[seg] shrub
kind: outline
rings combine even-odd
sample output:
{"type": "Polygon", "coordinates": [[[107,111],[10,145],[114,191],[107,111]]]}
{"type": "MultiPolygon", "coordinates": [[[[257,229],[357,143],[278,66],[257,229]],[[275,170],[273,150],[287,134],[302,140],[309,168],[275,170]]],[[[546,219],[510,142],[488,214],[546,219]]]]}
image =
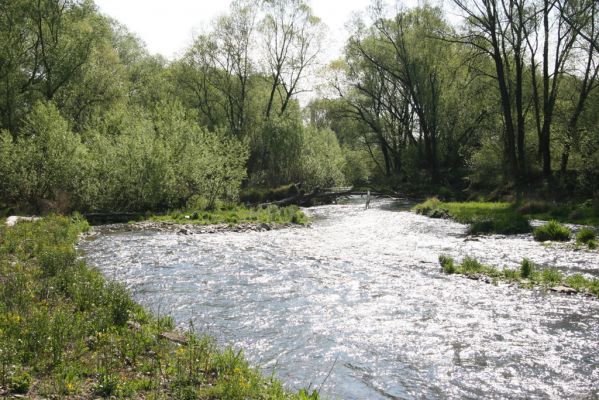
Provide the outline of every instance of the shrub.
{"type": "Polygon", "coordinates": [[[534,263],[529,260],[525,258],[525,259],[522,260],[520,269],[520,273],[521,277],[525,278],[529,278],[533,272],[535,268],[534,263]]]}
{"type": "Polygon", "coordinates": [[[584,228],[580,230],[576,236],[576,240],[578,244],[579,243],[589,244],[589,242],[597,240],[596,239],[596,234],[594,230],[588,228],[584,228]]]}
{"type": "Polygon", "coordinates": [[[569,241],[571,234],[571,230],[556,221],[550,221],[550,222],[540,227],[536,228],[533,232],[533,236],[536,241],[540,241],[542,242],[551,240],[554,241],[569,241]]]}

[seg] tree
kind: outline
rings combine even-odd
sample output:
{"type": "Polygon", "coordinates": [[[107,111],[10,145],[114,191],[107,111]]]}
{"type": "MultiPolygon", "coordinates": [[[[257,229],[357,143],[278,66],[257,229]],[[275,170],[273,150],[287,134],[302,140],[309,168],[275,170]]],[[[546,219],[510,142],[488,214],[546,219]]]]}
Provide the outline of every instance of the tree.
{"type": "Polygon", "coordinates": [[[323,37],[323,26],[319,19],[314,16],[309,6],[302,0],[265,0],[264,5],[265,15],[260,25],[264,50],[265,75],[269,77],[271,87],[265,114],[266,119],[270,117],[276,95],[278,95],[280,104],[279,114],[283,114],[286,110],[291,99],[300,92],[300,83],[308,69],[314,64],[321,49],[321,44],[323,37]]]}

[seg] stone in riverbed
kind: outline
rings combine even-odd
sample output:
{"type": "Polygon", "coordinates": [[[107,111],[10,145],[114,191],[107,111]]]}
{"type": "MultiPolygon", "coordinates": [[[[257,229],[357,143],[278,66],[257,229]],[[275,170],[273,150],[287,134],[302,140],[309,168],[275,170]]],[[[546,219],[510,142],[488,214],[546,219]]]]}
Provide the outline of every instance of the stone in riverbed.
{"type": "Polygon", "coordinates": [[[555,286],[548,289],[551,291],[559,293],[566,294],[570,295],[578,293],[578,291],[572,288],[565,286],[555,286]]]}

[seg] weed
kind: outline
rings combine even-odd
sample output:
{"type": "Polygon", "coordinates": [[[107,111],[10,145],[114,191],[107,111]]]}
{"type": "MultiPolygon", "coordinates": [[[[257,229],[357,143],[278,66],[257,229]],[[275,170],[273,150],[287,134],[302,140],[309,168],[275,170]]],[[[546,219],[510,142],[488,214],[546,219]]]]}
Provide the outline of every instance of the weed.
{"type": "Polygon", "coordinates": [[[529,278],[532,274],[535,269],[535,264],[526,258],[522,260],[520,270],[520,276],[523,278],[529,278]]]}
{"type": "Polygon", "coordinates": [[[27,394],[30,388],[32,380],[31,375],[27,371],[19,369],[19,370],[15,371],[10,378],[9,386],[12,393],[19,394],[27,394]]]}
{"type": "Polygon", "coordinates": [[[541,273],[541,279],[543,283],[548,285],[550,286],[554,286],[562,282],[563,278],[563,277],[562,273],[558,270],[553,268],[548,268],[550,269],[544,269],[541,273]]]}
{"type": "Polygon", "coordinates": [[[451,257],[443,255],[439,255],[439,261],[442,268],[444,272],[448,274],[452,274],[455,273],[456,269],[455,268],[454,261],[451,257]]]}

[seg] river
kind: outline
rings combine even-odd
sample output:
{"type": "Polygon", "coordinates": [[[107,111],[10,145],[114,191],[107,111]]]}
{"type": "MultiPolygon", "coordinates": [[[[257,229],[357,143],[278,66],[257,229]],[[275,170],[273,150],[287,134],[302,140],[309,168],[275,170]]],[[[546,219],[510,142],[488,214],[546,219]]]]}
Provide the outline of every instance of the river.
{"type": "Polygon", "coordinates": [[[532,240],[531,235],[466,237],[466,226],[448,220],[432,219],[410,213],[406,203],[376,200],[367,211],[359,198],[347,204],[316,207],[306,211],[314,220],[309,228],[292,228],[263,232],[188,235],[160,232],[126,232],[107,234],[81,244],[89,264],[96,266],[108,277],[125,283],[136,300],[156,313],[172,315],[182,329],[192,322],[195,330],[213,335],[220,344],[242,349],[250,362],[267,374],[273,373],[293,389],[310,387],[333,399],[514,398],[599,398],[599,299],[517,288],[506,284],[494,285],[442,273],[436,259],[441,253],[460,259],[468,255],[494,266],[517,267],[524,256],[540,265],[557,267],[567,274],[576,272],[599,277],[599,253],[576,249],[570,244],[543,245],[532,240]]]}

